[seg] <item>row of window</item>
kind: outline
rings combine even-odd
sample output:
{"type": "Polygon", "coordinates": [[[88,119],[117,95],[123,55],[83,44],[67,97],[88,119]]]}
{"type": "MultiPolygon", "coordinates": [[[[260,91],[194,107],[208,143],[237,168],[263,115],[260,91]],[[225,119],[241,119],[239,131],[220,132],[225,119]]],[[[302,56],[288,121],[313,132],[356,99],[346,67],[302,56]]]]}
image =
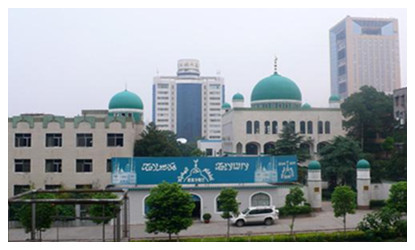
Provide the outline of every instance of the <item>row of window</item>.
{"type": "MultiPolygon", "coordinates": [[[[30,185],[14,185],[13,188],[13,194],[16,195],[30,190],[30,185]]],[[[58,184],[49,184],[51,185],[46,184],[45,186],[45,190],[49,190],[60,189],[62,188],[62,185],[58,184]]],[[[90,184],[78,184],[74,187],[77,189],[92,189],[92,185],[90,184]]]]}
{"type": "MultiPolygon", "coordinates": [[[[258,121],[247,121],[246,124],[246,133],[249,134],[260,134],[260,122],[258,121]]],[[[265,121],[264,124],[264,133],[267,134],[277,134],[278,132],[278,122],[276,121],[272,121],[272,123],[269,121],[265,121]]],[[[306,122],[304,121],[300,121],[300,129],[299,133],[302,134],[313,134],[313,122],[311,121],[306,122]]],[[[329,134],[331,133],[330,128],[330,123],[329,121],[325,121],[323,125],[323,121],[319,121],[318,124],[318,134],[329,134]]],[[[283,127],[288,126],[286,125],[290,126],[293,131],[296,132],[295,123],[294,121],[286,122],[288,121],[283,121],[282,124],[283,127]]]]}
{"type": "MultiPolygon", "coordinates": [[[[93,147],[93,133],[77,133],[76,136],[76,147],[93,147]]],[[[63,141],[61,133],[46,133],[45,147],[62,147],[63,141]]],[[[31,133],[15,133],[15,147],[31,147],[31,133]]],[[[123,147],[123,133],[107,133],[107,147],[123,147]]]]}
{"type": "MultiPolygon", "coordinates": [[[[45,162],[45,173],[61,173],[62,171],[62,159],[46,159],[45,162]]],[[[14,164],[14,171],[17,173],[27,173],[31,172],[31,160],[29,159],[15,159],[14,164]]],[[[79,173],[88,172],[92,172],[93,170],[93,163],[92,159],[77,159],[76,162],[76,172],[79,173]]],[[[112,164],[111,159],[107,159],[106,170],[108,172],[112,172],[112,164]]]]}

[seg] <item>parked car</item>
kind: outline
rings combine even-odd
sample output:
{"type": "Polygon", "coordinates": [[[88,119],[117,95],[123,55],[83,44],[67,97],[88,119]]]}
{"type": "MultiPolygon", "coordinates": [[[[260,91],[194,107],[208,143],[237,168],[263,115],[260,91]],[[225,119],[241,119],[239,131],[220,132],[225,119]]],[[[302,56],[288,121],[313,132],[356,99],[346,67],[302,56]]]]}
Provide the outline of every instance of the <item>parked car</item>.
{"type": "Polygon", "coordinates": [[[245,225],[245,224],[258,223],[263,223],[266,225],[270,225],[272,224],[278,219],[279,213],[278,209],[275,209],[275,206],[263,206],[259,207],[250,207],[242,211],[237,217],[233,216],[231,220],[232,220],[232,223],[239,227],[241,227],[245,225]]]}

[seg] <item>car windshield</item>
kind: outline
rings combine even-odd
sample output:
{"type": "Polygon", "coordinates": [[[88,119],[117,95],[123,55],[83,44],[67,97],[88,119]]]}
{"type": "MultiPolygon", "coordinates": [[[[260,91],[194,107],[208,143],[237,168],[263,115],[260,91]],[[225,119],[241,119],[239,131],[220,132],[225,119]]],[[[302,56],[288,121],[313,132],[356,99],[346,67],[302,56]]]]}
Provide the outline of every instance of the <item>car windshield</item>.
{"type": "Polygon", "coordinates": [[[247,208],[241,212],[244,214],[247,214],[250,210],[247,208]]]}

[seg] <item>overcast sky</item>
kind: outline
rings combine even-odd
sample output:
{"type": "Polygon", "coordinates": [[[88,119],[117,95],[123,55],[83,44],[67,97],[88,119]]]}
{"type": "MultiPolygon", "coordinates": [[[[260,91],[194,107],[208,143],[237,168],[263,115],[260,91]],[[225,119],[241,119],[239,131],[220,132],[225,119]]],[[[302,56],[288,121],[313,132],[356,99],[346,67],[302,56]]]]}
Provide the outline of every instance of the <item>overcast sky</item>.
{"type": "Polygon", "coordinates": [[[273,73],[274,54],[278,56],[278,73],[295,81],[302,91],[303,101],[315,107],[326,107],[330,93],[329,29],[348,15],[355,17],[397,17],[399,24],[402,86],[406,86],[407,62],[407,22],[405,9],[9,9],[8,28],[8,116],[24,113],[49,113],[71,117],[81,113],[81,109],[107,109],[109,101],[113,95],[127,88],[140,96],[144,103],[145,123],[151,120],[152,81],[157,71],[162,75],[176,75],[177,60],[184,58],[200,59],[201,74],[205,76],[220,75],[225,78],[226,92],[226,101],[230,102],[233,94],[240,91],[245,97],[245,106],[249,105],[251,91],[257,82],[273,73]]]}

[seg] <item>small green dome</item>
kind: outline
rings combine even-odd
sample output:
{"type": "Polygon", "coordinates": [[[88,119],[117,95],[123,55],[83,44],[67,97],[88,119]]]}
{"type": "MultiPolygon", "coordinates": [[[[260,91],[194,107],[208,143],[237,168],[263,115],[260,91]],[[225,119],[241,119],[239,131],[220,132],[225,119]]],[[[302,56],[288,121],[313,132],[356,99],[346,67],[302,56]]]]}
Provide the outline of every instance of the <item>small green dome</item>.
{"type": "Polygon", "coordinates": [[[229,103],[225,102],[224,104],[223,102],[222,109],[230,109],[231,107],[231,105],[229,103]]]}
{"type": "Polygon", "coordinates": [[[311,109],[311,107],[308,103],[304,103],[306,104],[303,104],[301,108],[304,109],[311,109]]]}
{"type": "Polygon", "coordinates": [[[331,97],[330,95],[329,102],[339,102],[340,101],[340,97],[337,95],[332,95],[331,97]]]}
{"type": "Polygon", "coordinates": [[[232,99],[233,101],[238,100],[242,100],[243,101],[244,99],[243,95],[239,93],[236,93],[233,97],[232,99]]]}
{"type": "Polygon", "coordinates": [[[143,105],[142,101],[138,95],[129,91],[125,90],[125,91],[120,92],[113,96],[110,101],[109,104],[109,109],[143,109],[143,105]]]}
{"type": "Polygon", "coordinates": [[[312,161],[308,164],[308,169],[321,169],[321,166],[319,162],[314,160],[312,161]]]}
{"type": "Polygon", "coordinates": [[[367,160],[361,159],[363,160],[359,160],[356,165],[356,168],[359,169],[368,169],[370,168],[370,164],[367,160]]]}
{"type": "Polygon", "coordinates": [[[278,74],[279,73],[274,73],[274,74],[259,81],[254,88],[251,94],[251,102],[257,101],[268,100],[294,100],[301,101],[302,97],[301,92],[297,85],[291,80],[278,74]]]}

